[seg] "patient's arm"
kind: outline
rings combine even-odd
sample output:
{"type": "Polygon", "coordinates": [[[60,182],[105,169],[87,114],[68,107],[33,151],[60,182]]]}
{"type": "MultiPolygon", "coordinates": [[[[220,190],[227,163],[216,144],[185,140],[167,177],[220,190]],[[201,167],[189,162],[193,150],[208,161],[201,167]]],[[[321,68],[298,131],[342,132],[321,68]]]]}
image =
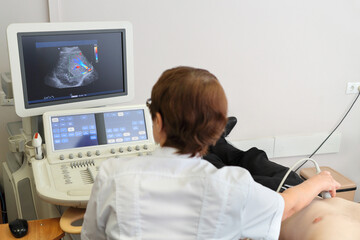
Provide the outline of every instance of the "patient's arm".
{"type": "Polygon", "coordinates": [[[315,240],[350,239],[360,239],[360,204],[340,198],[323,199],[317,198],[312,201],[312,203],[286,220],[282,222],[280,237],[280,239],[293,240],[299,239],[300,240],[315,240]]]}

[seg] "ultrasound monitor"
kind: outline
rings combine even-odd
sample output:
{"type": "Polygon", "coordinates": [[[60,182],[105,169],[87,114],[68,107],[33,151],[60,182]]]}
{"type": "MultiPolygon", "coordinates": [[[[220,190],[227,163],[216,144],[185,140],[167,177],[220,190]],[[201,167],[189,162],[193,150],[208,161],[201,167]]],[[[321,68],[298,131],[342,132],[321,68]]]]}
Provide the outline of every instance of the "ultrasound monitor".
{"type": "Polygon", "coordinates": [[[79,22],[77,23],[36,23],[14,24],[9,25],[7,32],[9,54],[14,93],[15,111],[20,117],[37,116],[49,111],[95,107],[128,102],[132,100],[134,96],[133,55],[133,48],[132,25],[128,22],[79,22]]]}

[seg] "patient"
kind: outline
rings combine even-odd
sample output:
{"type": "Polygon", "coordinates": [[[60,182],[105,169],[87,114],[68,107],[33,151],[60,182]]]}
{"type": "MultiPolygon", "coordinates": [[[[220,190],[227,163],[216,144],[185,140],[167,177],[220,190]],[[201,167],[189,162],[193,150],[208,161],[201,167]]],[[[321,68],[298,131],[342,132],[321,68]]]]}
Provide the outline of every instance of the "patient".
{"type": "MultiPolygon", "coordinates": [[[[323,240],[354,239],[360,239],[360,204],[340,198],[322,199],[317,197],[306,207],[281,223],[280,240],[323,240]]],[[[225,140],[227,136],[236,124],[237,119],[231,116],[228,120],[224,133],[214,146],[210,146],[208,153],[203,158],[207,160],[218,168],[229,166],[237,166],[245,168],[250,172],[255,181],[275,191],[288,170],[288,168],[273,162],[268,159],[265,152],[256,148],[252,148],[247,151],[243,151],[234,147],[225,140]]],[[[289,187],[297,185],[304,181],[293,171],[286,180],[285,185],[289,187]]]]}
{"type": "Polygon", "coordinates": [[[280,194],[255,182],[247,170],[240,167],[228,166],[219,169],[201,158],[206,154],[209,146],[214,145],[222,133],[227,121],[227,100],[223,89],[216,77],[206,70],[187,67],[177,67],[164,72],[154,86],[151,93],[151,99],[148,103],[153,123],[153,135],[155,140],[161,146],[150,155],[135,157],[114,158],[103,162],[95,181],[85,214],[81,236],[82,239],[216,239],[237,240],[242,238],[263,239],[278,239],[282,221],[308,205],[321,191],[330,191],[333,197],[339,185],[331,176],[329,172],[322,172],[302,183],[286,190],[280,194]]]}
{"type": "MultiPolygon", "coordinates": [[[[214,146],[210,146],[207,154],[203,158],[213,164],[215,167],[220,168],[227,166],[236,166],[244,168],[248,170],[255,181],[275,191],[276,191],[283,178],[286,174],[289,168],[276,163],[269,160],[265,152],[254,147],[246,151],[243,151],[233,146],[227,142],[225,138],[231,131],[237,121],[235,117],[229,117],[224,132],[214,146]]],[[[283,190],[289,187],[297,185],[303,182],[299,175],[292,171],[287,178],[283,186],[283,190]]]]}
{"type": "Polygon", "coordinates": [[[360,239],[360,204],[340,198],[335,197],[330,199],[324,199],[317,198],[308,206],[283,222],[281,227],[280,240],[327,240],[350,239],[360,239]]]}

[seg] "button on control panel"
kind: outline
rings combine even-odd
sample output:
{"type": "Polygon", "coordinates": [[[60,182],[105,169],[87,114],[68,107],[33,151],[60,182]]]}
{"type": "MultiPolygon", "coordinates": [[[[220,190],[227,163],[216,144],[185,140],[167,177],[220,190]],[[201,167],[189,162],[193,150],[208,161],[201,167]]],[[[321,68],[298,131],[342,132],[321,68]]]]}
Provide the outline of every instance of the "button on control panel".
{"type": "Polygon", "coordinates": [[[58,155],[58,160],[62,161],[62,162],[77,160],[82,159],[86,159],[90,158],[94,159],[99,158],[114,157],[114,156],[118,157],[127,155],[132,154],[136,154],[137,156],[148,155],[156,148],[156,144],[145,144],[143,145],[133,145],[116,147],[110,146],[99,149],[94,149],[74,152],[70,151],[65,152],[67,153],[62,153],[58,155]]]}

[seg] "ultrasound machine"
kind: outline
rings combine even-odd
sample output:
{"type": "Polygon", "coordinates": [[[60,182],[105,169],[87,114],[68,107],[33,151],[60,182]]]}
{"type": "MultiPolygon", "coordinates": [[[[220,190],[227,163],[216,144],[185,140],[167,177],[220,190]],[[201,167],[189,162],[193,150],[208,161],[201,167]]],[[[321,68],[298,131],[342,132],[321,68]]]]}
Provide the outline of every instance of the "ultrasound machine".
{"type": "Polygon", "coordinates": [[[120,158],[131,155],[140,156],[150,154],[156,147],[152,134],[152,126],[150,114],[145,105],[123,105],[134,98],[133,40],[132,25],[128,22],[80,22],[76,23],[61,23],[11,24],[7,30],[8,44],[15,109],[18,116],[22,117],[19,133],[9,137],[9,145],[13,153],[19,152],[24,156],[20,168],[12,172],[5,162],[3,168],[10,183],[5,189],[9,206],[14,205],[18,213],[8,218],[22,218],[31,219],[53,217],[58,214],[57,205],[85,208],[95,179],[102,162],[109,158],[120,158]]]}

